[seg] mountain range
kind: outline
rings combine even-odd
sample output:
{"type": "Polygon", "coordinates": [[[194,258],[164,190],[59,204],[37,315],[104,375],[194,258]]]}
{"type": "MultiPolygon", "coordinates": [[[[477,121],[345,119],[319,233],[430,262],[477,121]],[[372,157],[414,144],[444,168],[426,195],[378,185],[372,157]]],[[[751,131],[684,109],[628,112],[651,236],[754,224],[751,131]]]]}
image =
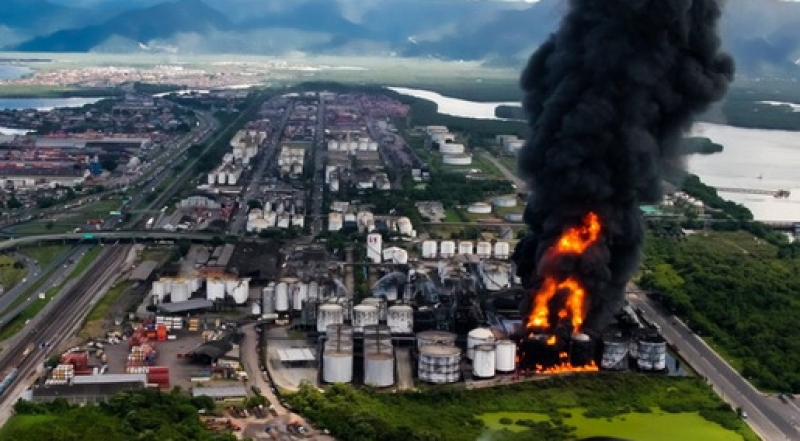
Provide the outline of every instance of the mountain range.
{"type": "MultiPolygon", "coordinates": [[[[491,63],[518,66],[556,27],[568,4],[563,0],[518,1],[508,0],[99,0],[1,0],[0,5],[0,50],[36,52],[125,52],[165,50],[182,53],[250,53],[276,55],[299,52],[312,54],[410,56],[460,60],[483,60],[491,63]]],[[[727,2],[722,25],[723,42],[736,58],[740,71],[756,73],[771,72],[800,73],[796,62],[800,56],[800,3],[775,0],[737,0],[727,2]]]]}

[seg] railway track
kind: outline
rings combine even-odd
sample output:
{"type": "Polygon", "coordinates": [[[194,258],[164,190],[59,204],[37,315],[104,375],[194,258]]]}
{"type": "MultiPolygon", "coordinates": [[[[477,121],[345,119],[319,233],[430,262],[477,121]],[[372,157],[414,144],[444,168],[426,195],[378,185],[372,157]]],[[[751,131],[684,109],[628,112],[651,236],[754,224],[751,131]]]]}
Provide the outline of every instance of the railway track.
{"type": "Polygon", "coordinates": [[[16,396],[16,389],[33,375],[54,347],[56,348],[70,338],[88,313],[91,305],[102,287],[118,274],[119,265],[124,262],[129,246],[107,246],[99,255],[95,263],[64,293],[55,298],[35,321],[31,330],[23,336],[6,351],[0,353],[0,374],[4,375],[14,369],[18,369],[18,374],[14,381],[10,382],[0,396],[0,424],[4,423],[9,414],[11,398],[16,396]]]}

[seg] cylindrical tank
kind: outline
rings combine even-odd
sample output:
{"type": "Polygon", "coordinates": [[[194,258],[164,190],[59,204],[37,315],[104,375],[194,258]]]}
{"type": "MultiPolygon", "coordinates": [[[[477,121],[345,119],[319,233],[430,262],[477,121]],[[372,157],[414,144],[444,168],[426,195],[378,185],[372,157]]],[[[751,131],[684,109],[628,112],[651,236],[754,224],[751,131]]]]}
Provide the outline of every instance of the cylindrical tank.
{"type": "Polygon", "coordinates": [[[262,309],[260,303],[260,301],[256,300],[251,303],[251,315],[256,316],[260,316],[262,313],[262,309]]]}
{"type": "Polygon", "coordinates": [[[153,282],[151,291],[153,296],[156,300],[156,303],[162,303],[164,297],[167,295],[165,283],[162,281],[158,280],[153,282]]]}
{"type": "Polygon", "coordinates": [[[420,380],[432,383],[450,383],[457,382],[459,378],[461,351],[459,348],[453,346],[431,345],[427,345],[420,348],[418,363],[418,376],[420,380]]]}
{"type": "Polygon", "coordinates": [[[288,286],[286,282],[281,282],[276,285],[275,292],[275,311],[279,313],[286,313],[289,309],[289,303],[288,286]]]}
{"type": "Polygon", "coordinates": [[[493,343],[495,340],[494,333],[490,329],[486,328],[476,328],[469,332],[467,338],[467,357],[471,360],[473,359],[474,355],[473,349],[476,345],[488,343],[493,343]]]}
{"type": "Polygon", "coordinates": [[[323,304],[318,308],[317,323],[317,331],[321,333],[326,332],[328,324],[341,324],[344,320],[344,311],[342,306],[337,304],[323,304]]]}
{"type": "Polygon", "coordinates": [[[224,299],[225,295],[225,281],[218,279],[208,279],[206,286],[207,294],[206,298],[211,301],[220,300],[224,299]]]}
{"type": "Polygon", "coordinates": [[[364,384],[377,387],[391,387],[394,383],[394,354],[391,346],[377,345],[365,347],[364,356],[364,384]]]}
{"type": "Polygon", "coordinates": [[[241,279],[233,291],[232,296],[237,305],[245,304],[249,297],[249,280],[245,279],[241,279]]]}
{"type": "Polygon", "coordinates": [[[182,302],[187,301],[190,297],[190,292],[188,283],[181,281],[175,281],[172,285],[170,296],[172,302],[182,302]]]}
{"type": "Polygon", "coordinates": [[[510,252],[510,246],[508,242],[496,242],[494,246],[494,257],[498,259],[502,259],[504,260],[509,258],[510,252]]]}
{"type": "Polygon", "coordinates": [[[348,383],[352,382],[353,370],[353,355],[352,351],[325,351],[323,354],[323,381],[327,383],[348,383]]]}
{"type": "Polygon", "coordinates": [[[315,281],[311,281],[308,285],[308,298],[313,299],[319,299],[321,296],[319,290],[319,284],[315,281]]]}
{"type": "Polygon", "coordinates": [[[364,326],[369,325],[377,325],[379,321],[379,315],[377,306],[362,304],[354,307],[353,310],[353,317],[352,321],[355,332],[363,332],[364,326]]]}
{"type": "Polygon", "coordinates": [[[499,340],[496,345],[496,357],[495,368],[497,372],[506,373],[513,372],[516,368],[516,350],[517,348],[516,343],[510,340],[499,340]]]}
{"type": "Polygon", "coordinates": [[[301,311],[303,303],[308,297],[308,285],[304,283],[300,282],[300,283],[295,284],[294,295],[292,300],[293,302],[293,309],[296,311],[301,311]]]}
{"type": "Polygon", "coordinates": [[[492,251],[492,244],[489,242],[481,241],[476,243],[476,248],[475,253],[478,257],[483,258],[487,258],[491,257],[492,251]]]}
{"type": "Polygon", "coordinates": [[[628,369],[628,361],[629,343],[621,337],[611,336],[603,337],[603,352],[601,362],[601,366],[602,370],[620,371],[628,369]]]}
{"type": "Polygon", "coordinates": [[[488,343],[484,344],[479,344],[473,347],[473,376],[480,378],[489,378],[494,377],[496,365],[496,348],[494,343],[488,343]]]}
{"type": "Polygon", "coordinates": [[[374,306],[378,309],[378,314],[379,320],[384,321],[387,319],[387,303],[385,299],[376,297],[366,297],[362,302],[363,305],[367,305],[374,306]]]}
{"type": "Polygon", "coordinates": [[[352,341],[333,339],[329,339],[325,341],[324,350],[327,351],[334,351],[338,352],[345,351],[353,351],[354,347],[354,343],[352,341]]]}
{"type": "Polygon", "coordinates": [[[578,333],[571,336],[569,359],[571,365],[576,367],[594,364],[595,348],[594,341],[586,334],[578,333]]]}
{"type": "Polygon", "coordinates": [[[275,311],[275,286],[274,282],[272,282],[262,289],[262,314],[273,314],[275,311]]]}
{"type": "Polygon", "coordinates": [[[411,334],[413,331],[413,310],[411,306],[405,305],[395,305],[388,308],[387,319],[387,324],[390,328],[393,334],[411,334]]]}
{"type": "Polygon", "coordinates": [[[639,338],[637,346],[637,365],[640,370],[645,371],[662,371],[666,369],[666,342],[659,335],[646,335],[639,338]]]}
{"type": "Polygon", "coordinates": [[[354,327],[339,323],[334,323],[328,325],[325,330],[326,334],[327,340],[352,341],[353,339],[354,327]]]}
{"type": "Polygon", "coordinates": [[[417,348],[421,351],[423,347],[435,345],[440,346],[454,346],[457,337],[456,334],[445,331],[432,330],[428,331],[424,331],[417,334],[417,348]]]}

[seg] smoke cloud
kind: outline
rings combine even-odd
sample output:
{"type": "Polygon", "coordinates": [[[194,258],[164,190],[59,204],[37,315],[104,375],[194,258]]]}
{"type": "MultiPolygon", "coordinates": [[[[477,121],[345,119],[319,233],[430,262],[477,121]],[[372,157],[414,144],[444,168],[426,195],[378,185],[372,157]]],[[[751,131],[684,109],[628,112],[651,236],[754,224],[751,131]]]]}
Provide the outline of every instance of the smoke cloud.
{"type": "Polygon", "coordinates": [[[638,206],[662,199],[662,171],[680,165],[678,143],[693,117],[724,96],[735,72],[732,58],[722,51],[717,29],[721,11],[720,0],[569,0],[569,9],[559,29],[532,55],[520,79],[525,94],[523,104],[529,116],[531,134],[519,157],[519,168],[532,189],[524,217],[531,230],[514,252],[518,273],[526,286],[537,290],[546,272],[553,272],[553,262],[546,262],[546,252],[566,227],[578,225],[589,210],[599,215],[603,226],[602,238],[582,256],[556,261],[558,273],[579,276],[589,294],[588,313],[584,327],[588,332],[599,333],[622,304],[625,286],[638,265],[643,241],[643,228],[638,206]]]}

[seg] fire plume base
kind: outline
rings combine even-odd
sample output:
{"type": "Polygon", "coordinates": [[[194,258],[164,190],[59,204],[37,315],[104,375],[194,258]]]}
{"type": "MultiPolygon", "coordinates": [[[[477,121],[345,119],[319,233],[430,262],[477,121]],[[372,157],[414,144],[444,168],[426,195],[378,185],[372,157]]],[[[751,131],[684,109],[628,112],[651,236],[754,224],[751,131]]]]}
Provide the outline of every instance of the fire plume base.
{"type": "Polygon", "coordinates": [[[575,334],[568,338],[561,338],[555,335],[530,333],[517,341],[518,349],[518,372],[525,374],[549,375],[594,372],[599,372],[598,357],[594,341],[588,336],[584,334],[575,334]]]}

